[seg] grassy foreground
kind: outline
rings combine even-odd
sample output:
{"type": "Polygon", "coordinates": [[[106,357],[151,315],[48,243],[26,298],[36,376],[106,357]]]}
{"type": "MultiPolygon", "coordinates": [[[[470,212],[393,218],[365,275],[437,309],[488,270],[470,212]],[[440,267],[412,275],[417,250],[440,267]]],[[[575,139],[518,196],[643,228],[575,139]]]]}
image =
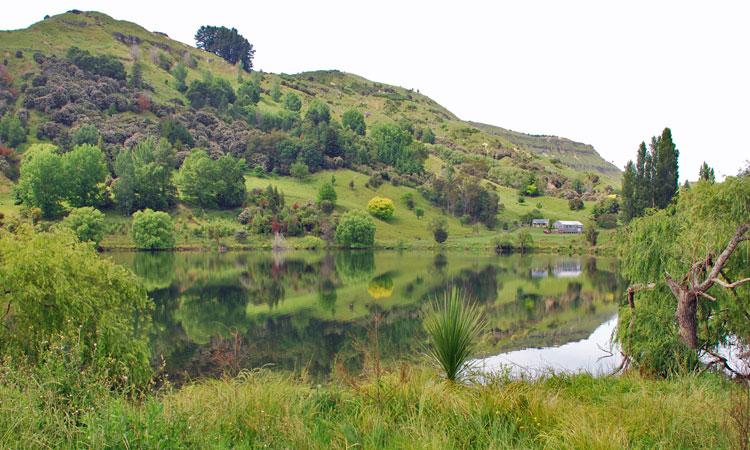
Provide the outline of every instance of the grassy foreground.
{"type": "Polygon", "coordinates": [[[434,371],[405,367],[379,379],[355,380],[343,378],[325,385],[310,385],[306,380],[265,371],[243,372],[237,378],[196,382],[177,389],[166,389],[136,401],[99,389],[78,385],[78,389],[63,389],[63,385],[0,371],[0,448],[52,447],[56,448],[430,448],[729,448],[736,445],[737,434],[730,416],[731,399],[743,397],[735,385],[712,374],[657,381],[647,380],[633,374],[612,378],[593,378],[589,376],[557,376],[541,381],[492,380],[484,386],[458,386],[439,381],[434,371]]]}

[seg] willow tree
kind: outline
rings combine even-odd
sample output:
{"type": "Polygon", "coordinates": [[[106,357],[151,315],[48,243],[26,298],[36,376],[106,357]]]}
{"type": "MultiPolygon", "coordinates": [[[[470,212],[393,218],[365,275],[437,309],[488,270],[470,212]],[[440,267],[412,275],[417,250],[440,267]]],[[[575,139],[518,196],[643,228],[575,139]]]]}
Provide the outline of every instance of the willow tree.
{"type": "Polygon", "coordinates": [[[694,365],[700,352],[712,354],[719,360],[714,350],[731,336],[750,343],[750,305],[745,301],[750,293],[750,177],[730,177],[723,183],[700,182],[690,189],[681,191],[677,201],[667,208],[633,221],[622,235],[619,248],[624,276],[633,283],[628,291],[629,302],[620,315],[619,337],[625,351],[634,363],[648,369],[663,372],[694,365]]]}

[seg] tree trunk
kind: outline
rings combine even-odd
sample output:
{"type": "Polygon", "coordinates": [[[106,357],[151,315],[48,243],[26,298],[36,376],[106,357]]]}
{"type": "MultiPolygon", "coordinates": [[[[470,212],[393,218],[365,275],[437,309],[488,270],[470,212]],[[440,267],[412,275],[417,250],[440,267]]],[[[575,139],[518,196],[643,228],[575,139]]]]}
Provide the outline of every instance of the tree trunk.
{"type": "Polygon", "coordinates": [[[697,324],[697,296],[686,290],[680,290],[678,297],[678,303],[676,313],[676,317],[679,328],[679,334],[682,340],[692,349],[698,349],[697,324]]]}

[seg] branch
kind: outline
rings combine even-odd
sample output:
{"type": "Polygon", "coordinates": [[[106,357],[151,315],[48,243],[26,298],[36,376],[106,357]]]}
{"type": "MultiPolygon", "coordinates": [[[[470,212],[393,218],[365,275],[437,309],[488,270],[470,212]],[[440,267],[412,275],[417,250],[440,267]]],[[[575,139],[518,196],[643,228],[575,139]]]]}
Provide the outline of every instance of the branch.
{"type": "Polygon", "coordinates": [[[723,268],[729,258],[740,243],[748,239],[745,235],[750,229],[750,222],[740,225],[724,250],[716,260],[711,271],[703,283],[695,287],[695,290],[704,292],[711,288],[718,278],[720,272],[723,268]]]}
{"type": "Polygon", "coordinates": [[[728,289],[733,289],[742,284],[750,282],[750,278],[747,278],[739,280],[733,283],[727,283],[718,278],[714,280],[715,283],[720,285],[728,289]]]}
{"type": "Polygon", "coordinates": [[[700,291],[699,290],[698,295],[699,295],[709,299],[715,302],[716,302],[716,298],[704,292],[700,291]]]}

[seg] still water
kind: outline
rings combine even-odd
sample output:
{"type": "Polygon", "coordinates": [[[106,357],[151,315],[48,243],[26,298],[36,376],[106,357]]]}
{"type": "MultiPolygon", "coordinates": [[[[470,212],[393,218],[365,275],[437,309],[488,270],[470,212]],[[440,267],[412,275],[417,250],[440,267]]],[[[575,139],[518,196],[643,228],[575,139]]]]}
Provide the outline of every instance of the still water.
{"type": "Polygon", "coordinates": [[[268,367],[281,370],[306,371],[312,376],[325,377],[337,366],[355,374],[374,354],[384,363],[421,360],[427,342],[421,319],[431,300],[453,284],[467,291],[483,307],[489,328],[476,355],[478,366],[488,371],[505,369],[528,374],[543,370],[600,371],[607,367],[606,353],[614,327],[620,288],[613,259],[543,255],[498,256],[467,253],[366,251],[348,252],[111,253],[110,258],[134,271],[143,281],[154,303],[152,342],[154,364],[164,368],[171,378],[184,379],[232,373],[244,368],[268,367]]]}

